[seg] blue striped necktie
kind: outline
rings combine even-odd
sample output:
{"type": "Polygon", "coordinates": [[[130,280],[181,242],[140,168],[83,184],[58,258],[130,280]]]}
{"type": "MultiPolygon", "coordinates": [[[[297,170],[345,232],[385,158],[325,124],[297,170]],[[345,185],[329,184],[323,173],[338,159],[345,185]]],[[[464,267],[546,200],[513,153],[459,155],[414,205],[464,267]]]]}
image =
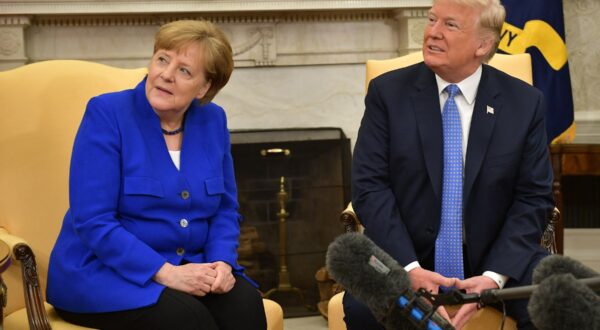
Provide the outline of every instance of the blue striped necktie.
{"type": "Polygon", "coordinates": [[[442,117],[443,121],[443,174],[441,219],[440,230],[435,245],[435,271],[446,277],[464,278],[463,267],[462,234],[462,219],[463,203],[462,199],[463,187],[462,133],[460,116],[454,98],[460,91],[457,85],[451,84],[445,88],[448,98],[444,105],[442,117]]]}

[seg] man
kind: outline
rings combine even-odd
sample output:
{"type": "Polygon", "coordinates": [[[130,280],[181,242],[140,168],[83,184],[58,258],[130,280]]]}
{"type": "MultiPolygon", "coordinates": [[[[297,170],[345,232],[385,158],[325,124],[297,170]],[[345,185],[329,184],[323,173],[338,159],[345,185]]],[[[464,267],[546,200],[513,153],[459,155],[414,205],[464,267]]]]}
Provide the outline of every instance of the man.
{"type": "MultiPolygon", "coordinates": [[[[468,292],[530,284],[533,267],[547,254],[539,244],[547,216],[554,206],[551,189],[552,173],[548,155],[544,118],[545,109],[541,92],[521,81],[483,64],[495,53],[505,13],[498,0],[434,0],[424,35],[423,52],[424,62],[379,76],[370,83],[365,102],[366,108],[354,150],[352,176],[353,206],[369,237],[406,268],[414,290],[421,287],[436,293],[439,287],[455,286],[468,292]],[[458,256],[458,266],[451,261],[458,256]]],[[[343,300],[348,330],[381,329],[365,307],[346,293],[343,300]]],[[[526,308],[527,300],[507,301],[507,313],[517,320],[520,329],[532,328],[526,308]]],[[[476,304],[462,306],[453,316],[441,311],[459,330],[476,311],[476,304]]]]}

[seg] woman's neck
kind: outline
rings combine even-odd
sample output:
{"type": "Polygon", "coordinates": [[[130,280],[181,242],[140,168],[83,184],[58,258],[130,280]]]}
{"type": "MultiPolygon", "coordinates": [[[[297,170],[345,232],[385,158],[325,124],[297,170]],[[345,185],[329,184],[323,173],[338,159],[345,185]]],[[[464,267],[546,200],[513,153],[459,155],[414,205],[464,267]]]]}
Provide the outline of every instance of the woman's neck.
{"type": "Polygon", "coordinates": [[[181,146],[183,137],[183,133],[179,133],[181,134],[173,135],[162,135],[164,136],[167,147],[168,150],[173,151],[177,151],[181,150],[181,146]]]}
{"type": "Polygon", "coordinates": [[[186,113],[187,109],[181,112],[167,111],[161,112],[155,111],[155,112],[159,118],[161,128],[168,150],[175,151],[181,150],[181,145],[183,137],[183,127],[186,113]]]}
{"type": "Polygon", "coordinates": [[[161,113],[157,112],[160,121],[160,125],[162,129],[169,131],[173,131],[178,129],[182,127],[185,115],[185,112],[177,113],[161,113]]]}

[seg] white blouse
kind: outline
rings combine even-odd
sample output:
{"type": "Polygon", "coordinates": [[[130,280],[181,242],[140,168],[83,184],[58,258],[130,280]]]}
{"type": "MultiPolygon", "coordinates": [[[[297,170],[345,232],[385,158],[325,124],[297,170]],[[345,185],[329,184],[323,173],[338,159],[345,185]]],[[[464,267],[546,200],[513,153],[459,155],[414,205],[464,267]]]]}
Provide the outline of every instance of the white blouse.
{"type": "Polygon", "coordinates": [[[180,157],[181,151],[179,150],[175,151],[169,150],[169,153],[172,160],[174,164],[179,171],[180,168],[180,157]]]}

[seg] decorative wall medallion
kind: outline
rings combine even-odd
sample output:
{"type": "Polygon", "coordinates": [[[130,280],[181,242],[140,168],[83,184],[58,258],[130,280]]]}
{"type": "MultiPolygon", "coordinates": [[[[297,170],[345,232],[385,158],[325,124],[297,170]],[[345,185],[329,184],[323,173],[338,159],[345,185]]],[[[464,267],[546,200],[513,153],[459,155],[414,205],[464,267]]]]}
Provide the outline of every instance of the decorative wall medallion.
{"type": "Polygon", "coordinates": [[[12,31],[0,31],[0,54],[4,56],[9,56],[14,54],[18,51],[21,44],[18,34],[12,31]]]}
{"type": "Polygon", "coordinates": [[[410,37],[413,43],[420,45],[422,44],[425,27],[427,23],[427,19],[419,19],[414,21],[414,22],[410,28],[410,37]]]}

